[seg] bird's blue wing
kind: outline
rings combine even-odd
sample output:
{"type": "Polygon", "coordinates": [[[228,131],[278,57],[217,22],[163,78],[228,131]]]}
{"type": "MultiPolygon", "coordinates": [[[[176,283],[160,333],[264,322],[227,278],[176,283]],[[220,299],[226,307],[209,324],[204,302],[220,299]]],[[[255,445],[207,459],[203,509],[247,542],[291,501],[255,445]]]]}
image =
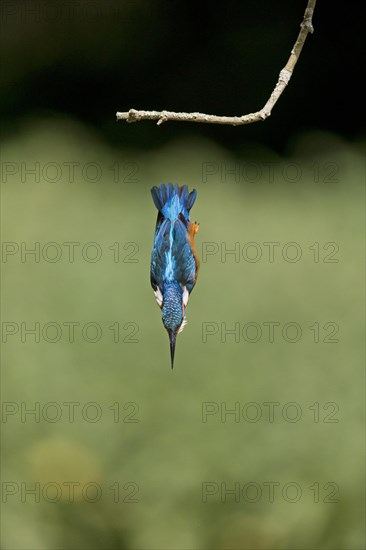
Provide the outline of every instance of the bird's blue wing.
{"type": "Polygon", "coordinates": [[[188,238],[187,223],[183,216],[179,216],[181,217],[175,222],[173,232],[173,238],[172,255],[174,259],[174,274],[175,278],[183,287],[186,286],[188,291],[191,292],[195,284],[196,276],[196,261],[188,238]]]}
{"type": "Polygon", "coordinates": [[[157,221],[153,248],[152,250],[150,275],[151,285],[155,291],[158,286],[161,290],[163,283],[166,269],[167,253],[169,253],[170,243],[170,231],[171,223],[169,219],[164,219],[162,215],[157,221]]]}

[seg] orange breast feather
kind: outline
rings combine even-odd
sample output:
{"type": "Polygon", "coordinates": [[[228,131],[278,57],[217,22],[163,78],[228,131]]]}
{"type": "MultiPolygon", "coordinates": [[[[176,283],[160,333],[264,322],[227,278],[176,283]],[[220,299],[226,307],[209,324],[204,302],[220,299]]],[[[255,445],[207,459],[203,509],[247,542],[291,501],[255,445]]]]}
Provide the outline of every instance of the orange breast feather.
{"type": "Polygon", "coordinates": [[[195,222],[196,223],[190,223],[188,229],[188,237],[190,244],[192,252],[194,256],[196,268],[195,281],[196,282],[198,274],[200,263],[197,254],[197,252],[194,239],[195,236],[199,230],[199,224],[195,222]]]}

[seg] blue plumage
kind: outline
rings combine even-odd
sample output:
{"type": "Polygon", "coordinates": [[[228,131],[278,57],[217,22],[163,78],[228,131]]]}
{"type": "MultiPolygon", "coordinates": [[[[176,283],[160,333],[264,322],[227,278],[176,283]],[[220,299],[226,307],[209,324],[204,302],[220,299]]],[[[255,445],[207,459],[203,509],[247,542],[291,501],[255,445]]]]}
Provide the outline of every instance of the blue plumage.
{"type": "Polygon", "coordinates": [[[162,317],[163,323],[168,332],[171,346],[171,360],[173,365],[176,336],[184,326],[184,316],[189,296],[195,284],[198,274],[199,264],[194,245],[194,237],[198,230],[198,224],[190,222],[189,213],[195,201],[197,193],[195,189],[189,193],[186,185],[180,186],[170,184],[153,187],[151,191],[154,203],[158,210],[158,216],[156,224],[154,242],[151,259],[151,270],[150,274],[151,282],[158,303],[162,310],[162,317]]]}

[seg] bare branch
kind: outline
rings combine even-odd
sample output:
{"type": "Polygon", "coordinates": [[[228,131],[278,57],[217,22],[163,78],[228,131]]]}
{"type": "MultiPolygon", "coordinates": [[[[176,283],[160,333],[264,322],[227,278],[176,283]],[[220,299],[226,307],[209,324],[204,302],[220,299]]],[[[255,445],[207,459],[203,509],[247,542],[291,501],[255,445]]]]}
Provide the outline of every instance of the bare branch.
{"type": "Polygon", "coordinates": [[[116,112],[117,120],[125,120],[130,123],[145,120],[158,120],[158,125],[168,121],[194,122],[201,123],[224,124],[236,126],[248,124],[264,120],[271,115],[271,111],[286,87],[290,80],[308,34],[313,32],[312,18],[316,0],[309,0],[307,5],[299,34],[286,65],[281,71],[276,85],[268,101],[260,111],[242,116],[223,116],[203,114],[198,112],[190,113],[165,111],[150,111],[130,109],[128,112],[116,112]]]}

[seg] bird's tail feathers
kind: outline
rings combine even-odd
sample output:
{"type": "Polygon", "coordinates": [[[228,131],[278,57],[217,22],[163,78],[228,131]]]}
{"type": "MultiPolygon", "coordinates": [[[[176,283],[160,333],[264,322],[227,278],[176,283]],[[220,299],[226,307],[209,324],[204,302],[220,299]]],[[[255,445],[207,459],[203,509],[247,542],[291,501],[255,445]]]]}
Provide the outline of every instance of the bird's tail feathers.
{"type": "Polygon", "coordinates": [[[187,185],[179,186],[177,185],[173,186],[171,182],[166,185],[162,184],[158,187],[154,186],[151,190],[152,197],[155,205],[158,210],[161,211],[166,203],[171,201],[174,196],[178,196],[180,204],[182,209],[185,209],[189,212],[193,205],[197,196],[197,192],[194,188],[189,194],[187,185]]]}

